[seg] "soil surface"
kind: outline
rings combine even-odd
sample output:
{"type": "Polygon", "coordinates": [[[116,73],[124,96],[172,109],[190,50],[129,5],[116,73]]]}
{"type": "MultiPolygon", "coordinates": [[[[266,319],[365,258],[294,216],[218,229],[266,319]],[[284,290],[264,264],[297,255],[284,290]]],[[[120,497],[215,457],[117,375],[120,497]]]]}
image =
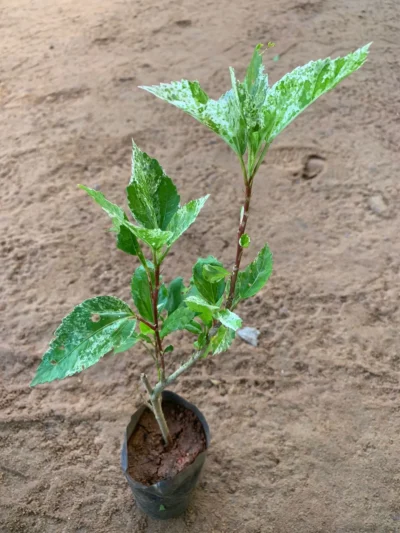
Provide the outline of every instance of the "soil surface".
{"type": "Polygon", "coordinates": [[[135,431],[129,440],[128,447],[129,474],[133,479],[146,485],[150,485],[164,479],[172,478],[193,462],[196,458],[206,447],[206,441],[204,431],[200,421],[192,411],[182,406],[166,401],[163,405],[163,409],[173,442],[172,446],[166,448],[159,428],[153,414],[147,409],[142,415],[135,431]]]}
{"type": "MultiPolygon", "coordinates": [[[[292,0],[212,1],[10,0],[0,2],[0,290],[0,532],[14,533],[400,533],[400,305],[400,156],[400,2],[393,0],[292,0]],[[136,261],[116,249],[108,218],[76,185],[80,183],[100,189],[110,200],[123,203],[130,172],[131,139],[161,162],[180,190],[183,201],[212,194],[200,216],[175,247],[162,272],[166,281],[180,274],[188,280],[197,256],[215,255],[231,268],[242,186],[238,165],[226,145],[192,118],[135,87],[183,78],[198,79],[213,98],[229,87],[229,64],[241,79],[255,43],[274,41],[277,46],[265,53],[271,83],[296,66],[317,58],[343,54],[373,40],[370,57],[365,66],[312,106],[274,142],[256,180],[248,232],[252,242],[243,259],[246,264],[268,240],[275,259],[273,278],[259,296],[237,309],[245,324],[261,331],[256,349],[237,339],[229,353],[203,361],[180,379],[173,389],[199,407],[210,425],[212,440],[201,481],[188,511],[181,518],[162,524],[146,518],[137,509],[120,469],[119,456],[125,426],[141,400],[139,377],[144,370],[155,380],[151,358],[137,346],[128,353],[104,357],[99,364],[67,380],[30,389],[28,385],[60,319],[84,299],[107,293],[130,301],[130,280],[136,261]]],[[[191,336],[177,334],[177,348],[167,359],[170,372],[190,354],[191,336]]]]}

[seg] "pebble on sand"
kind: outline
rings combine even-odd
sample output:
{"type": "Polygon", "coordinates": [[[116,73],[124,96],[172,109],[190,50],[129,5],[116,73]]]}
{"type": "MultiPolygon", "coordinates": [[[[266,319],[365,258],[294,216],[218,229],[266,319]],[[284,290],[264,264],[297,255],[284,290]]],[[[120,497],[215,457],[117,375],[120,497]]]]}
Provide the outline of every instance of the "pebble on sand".
{"type": "Polygon", "coordinates": [[[251,327],[245,327],[243,328],[238,330],[237,333],[240,338],[247,343],[251,345],[256,347],[258,344],[258,336],[260,335],[260,331],[255,328],[251,327]]]}
{"type": "Polygon", "coordinates": [[[387,211],[388,207],[386,203],[381,195],[374,195],[369,198],[369,202],[368,203],[371,210],[376,214],[380,215],[384,215],[387,211]]]}

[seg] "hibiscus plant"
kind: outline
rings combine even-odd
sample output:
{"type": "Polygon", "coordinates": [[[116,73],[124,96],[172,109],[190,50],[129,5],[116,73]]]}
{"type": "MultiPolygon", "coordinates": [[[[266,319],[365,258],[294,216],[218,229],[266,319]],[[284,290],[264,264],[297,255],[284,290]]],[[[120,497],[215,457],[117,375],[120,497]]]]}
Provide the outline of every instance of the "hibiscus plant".
{"type": "Polygon", "coordinates": [[[158,380],[152,385],[147,375],[141,373],[141,381],[147,393],[147,404],[155,416],[166,444],[170,443],[171,437],[162,409],[161,392],[199,360],[227,351],[234,339],[236,330],[241,327],[241,320],[235,311],[240,302],[255,295],[266,283],[272,272],[272,253],[266,244],[247,268],[241,269],[242,255],[251,242],[246,230],[255,178],[273,140],[304,110],[320,96],[333,88],[342,80],[363,65],[368,55],[369,44],[344,57],[314,61],[292,70],[270,88],[263,65],[262,46],[257,45],[243,81],[237,80],[234,70],[230,69],[232,88],[217,100],[210,99],[197,81],[182,81],[142,88],[186,112],[220,136],[236,154],[242,172],[244,196],[240,212],[233,262],[229,269],[213,256],[198,259],[193,268],[192,277],[186,286],[181,276],[169,281],[160,274],[162,266],[174,244],[196,219],[207,200],[208,195],[181,205],[176,187],[157,161],[133,144],[131,178],[126,191],[131,220],[122,208],[108,201],[101,192],[80,185],[110,217],[118,248],[134,257],[140,264],[132,275],[131,290],[134,307],[113,296],[97,296],[81,303],[63,320],[41,361],[31,386],[71,376],[93,365],[109,352],[116,354],[132,349],[139,342],[146,345],[155,365],[158,380]],[[174,349],[169,337],[179,330],[188,330],[194,337],[194,351],[184,363],[170,371],[169,356],[174,349]]]}

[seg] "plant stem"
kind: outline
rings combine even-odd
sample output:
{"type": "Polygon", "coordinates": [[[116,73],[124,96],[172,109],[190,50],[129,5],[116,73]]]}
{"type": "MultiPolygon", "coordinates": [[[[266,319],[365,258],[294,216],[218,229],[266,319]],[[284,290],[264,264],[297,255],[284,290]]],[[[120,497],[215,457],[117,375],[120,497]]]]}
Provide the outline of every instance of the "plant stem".
{"type": "Polygon", "coordinates": [[[235,291],[236,284],[242,256],[243,252],[243,248],[240,243],[240,239],[245,232],[247,221],[248,220],[251,197],[252,189],[252,181],[248,180],[245,185],[245,198],[243,206],[243,214],[240,221],[239,226],[237,233],[237,245],[235,262],[231,276],[230,281],[230,289],[229,294],[226,305],[226,308],[229,309],[232,307],[235,291]]]}
{"type": "Polygon", "coordinates": [[[164,441],[167,446],[172,445],[172,439],[165,417],[162,408],[162,398],[160,394],[152,400],[153,412],[162,434],[164,441]]]}
{"type": "Polygon", "coordinates": [[[188,369],[204,355],[203,350],[198,352],[194,352],[190,358],[174,372],[164,380],[164,382],[159,381],[156,385],[154,389],[152,394],[152,398],[160,394],[167,386],[171,384],[183,373],[188,369]]]}
{"type": "Polygon", "coordinates": [[[157,261],[156,255],[154,252],[153,257],[155,272],[155,281],[152,293],[153,310],[155,339],[156,358],[160,362],[161,376],[161,381],[165,381],[165,364],[162,343],[160,335],[159,326],[158,301],[159,288],[160,284],[160,265],[157,261]]]}
{"type": "Polygon", "coordinates": [[[141,374],[141,381],[149,396],[150,401],[150,405],[148,406],[152,411],[155,417],[160,429],[164,441],[167,446],[172,445],[172,439],[162,408],[162,403],[161,390],[158,394],[154,394],[146,374],[141,374]]]}
{"type": "Polygon", "coordinates": [[[150,328],[150,329],[155,330],[155,326],[143,318],[136,314],[135,313],[135,317],[138,321],[143,323],[150,328]]]}
{"type": "MultiPolygon", "coordinates": [[[[207,353],[209,346],[209,341],[206,345],[202,350],[194,352],[188,360],[183,364],[174,372],[166,378],[164,382],[159,381],[154,388],[151,396],[152,400],[158,396],[164,389],[175,381],[178,377],[192,366],[207,353]]],[[[208,335],[209,339],[210,339],[214,336],[218,329],[218,326],[211,329],[208,335]]]]}

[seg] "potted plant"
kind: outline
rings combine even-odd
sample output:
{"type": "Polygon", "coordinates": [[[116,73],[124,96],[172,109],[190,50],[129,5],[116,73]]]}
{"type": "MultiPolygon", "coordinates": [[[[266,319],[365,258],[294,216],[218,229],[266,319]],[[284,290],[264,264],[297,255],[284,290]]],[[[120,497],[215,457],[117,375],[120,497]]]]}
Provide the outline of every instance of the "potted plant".
{"type": "Polygon", "coordinates": [[[235,311],[240,302],[255,295],[266,283],[272,273],[272,253],[266,244],[247,268],[241,269],[241,262],[244,251],[250,245],[250,238],[246,231],[255,177],[272,142],[279,133],[315,100],[361,66],[367,58],[369,44],[342,58],[319,60],[297,68],[269,88],[262,61],[261,45],[257,45],[242,83],[236,79],[234,70],[230,69],[232,88],[218,100],[210,99],[198,83],[185,80],[143,89],[177,106],[217,133],[232,149],[238,158],[243,178],[244,197],[240,213],[232,267],[229,271],[216,257],[199,258],[193,267],[193,274],[188,284],[184,284],[182,277],[165,281],[160,270],[173,245],[195,220],[207,200],[207,196],[180,205],[180,197],[174,184],[157,162],[133,144],[131,180],[126,190],[128,206],[135,222],[130,220],[124,210],[106,199],[101,192],[80,185],[111,218],[118,248],[136,258],[140,264],[133,273],[131,288],[134,308],[114,296],[98,296],[82,302],[63,320],[41,361],[31,385],[62,379],[82,371],[111,351],[117,354],[131,349],[138,343],[145,344],[153,361],[157,378],[155,382],[143,373],[140,378],[148,399],[132,417],[126,431],[121,458],[123,471],[135,495],[138,506],[154,518],[170,518],[183,512],[200,473],[210,439],[207,423],[196,407],[166,389],[199,360],[224,352],[228,349],[242,323],[235,311]],[[169,355],[173,350],[173,333],[179,330],[188,330],[194,337],[194,350],[187,360],[175,368],[171,368],[169,355]]]}

